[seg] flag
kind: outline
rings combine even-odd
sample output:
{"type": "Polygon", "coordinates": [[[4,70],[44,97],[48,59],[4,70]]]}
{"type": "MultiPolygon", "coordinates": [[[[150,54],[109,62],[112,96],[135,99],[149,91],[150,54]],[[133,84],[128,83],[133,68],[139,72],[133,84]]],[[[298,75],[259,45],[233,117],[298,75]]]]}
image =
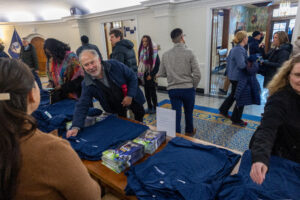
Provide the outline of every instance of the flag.
{"type": "Polygon", "coordinates": [[[8,52],[11,56],[13,58],[19,58],[20,51],[22,46],[22,42],[15,28],[14,30],[10,46],[8,50],[8,52]]]}

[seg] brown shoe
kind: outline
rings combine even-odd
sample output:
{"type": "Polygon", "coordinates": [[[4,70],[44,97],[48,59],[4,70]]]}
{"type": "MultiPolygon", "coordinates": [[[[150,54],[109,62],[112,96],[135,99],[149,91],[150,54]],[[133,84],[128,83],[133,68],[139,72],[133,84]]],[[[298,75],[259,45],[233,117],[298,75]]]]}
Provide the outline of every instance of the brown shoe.
{"type": "Polygon", "coordinates": [[[192,133],[188,132],[185,133],[186,136],[193,137],[196,133],[196,128],[194,128],[192,133]]]}

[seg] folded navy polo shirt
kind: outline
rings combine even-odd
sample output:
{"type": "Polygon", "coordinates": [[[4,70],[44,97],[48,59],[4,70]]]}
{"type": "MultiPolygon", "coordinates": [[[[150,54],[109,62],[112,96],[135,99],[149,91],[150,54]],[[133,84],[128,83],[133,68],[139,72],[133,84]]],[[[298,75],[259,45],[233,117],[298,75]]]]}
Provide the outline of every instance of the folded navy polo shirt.
{"type": "Polygon", "coordinates": [[[125,190],[128,195],[136,195],[140,199],[158,199],[162,200],[179,199],[185,199],[192,200],[197,199],[201,200],[214,199],[215,195],[222,184],[224,178],[228,176],[238,161],[241,156],[227,150],[192,142],[180,137],[173,138],[164,149],[140,164],[132,167],[126,174],[128,184],[125,190]]]}

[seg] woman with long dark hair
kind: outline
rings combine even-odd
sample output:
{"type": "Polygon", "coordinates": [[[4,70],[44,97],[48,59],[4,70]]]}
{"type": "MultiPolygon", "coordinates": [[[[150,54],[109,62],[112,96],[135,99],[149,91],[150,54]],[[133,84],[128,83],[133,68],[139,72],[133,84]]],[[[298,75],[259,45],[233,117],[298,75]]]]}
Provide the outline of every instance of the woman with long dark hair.
{"type": "Polygon", "coordinates": [[[138,76],[141,78],[143,83],[144,83],[145,95],[147,101],[148,109],[146,112],[151,114],[155,113],[157,104],[157,100],[156,87],[155,76],[157,73],[159,69],[160,61],[158,54],[158,50],[157,46],[153,44],[151,39],[149,35],[144,35],[142,38],[139,48],[138,54],[139,58],[138,76]]]}
{"type": "Polygon", "coordinates": [[[72,98],[76,99],[80,97],[81,93],[81,83],[83,79],[84,72],[80,65],[79,61],[75,53],[70,51],[70,47],[66,44],[58,40],[50,38],[45,41],[44,45],[44,49],[47,59],[47,73],[50,85],[52,87],[55,89],[54,94],[52,99],[54,102],[66,98],[72,98]]]}
{"type": "Polygon", "coordinates": [[[98,185],[89,175],[87,170],[77,155],[70,146],[68,142],[53,135],[43,133],[38,130],[36,123],[31,113],[36,110],[40,102],[40,91],[28,66],[17,60],[0,58],[0,157],[0,199],[6,200],[19,199],[100,199],[100,190],[98,185]]]}

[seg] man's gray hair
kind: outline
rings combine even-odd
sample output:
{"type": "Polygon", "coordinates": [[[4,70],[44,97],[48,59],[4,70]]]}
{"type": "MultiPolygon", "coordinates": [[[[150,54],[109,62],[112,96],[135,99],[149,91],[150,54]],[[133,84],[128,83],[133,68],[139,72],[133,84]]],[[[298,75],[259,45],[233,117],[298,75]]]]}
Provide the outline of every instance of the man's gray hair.
{"type": "Polygon", "coordinates": [[[79,55],[79,59],[80,63],[81,61],[82,54],[88,52],[94,55],[94,58],[95,56],[98,60],[99,58],[99,56],[97,52],[93,49],[86,49],[82,51],[79,55]]]}

